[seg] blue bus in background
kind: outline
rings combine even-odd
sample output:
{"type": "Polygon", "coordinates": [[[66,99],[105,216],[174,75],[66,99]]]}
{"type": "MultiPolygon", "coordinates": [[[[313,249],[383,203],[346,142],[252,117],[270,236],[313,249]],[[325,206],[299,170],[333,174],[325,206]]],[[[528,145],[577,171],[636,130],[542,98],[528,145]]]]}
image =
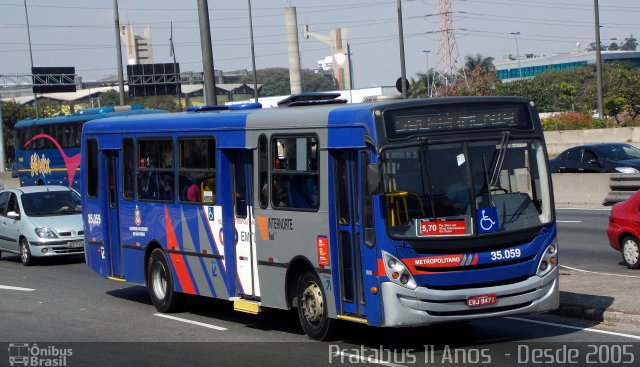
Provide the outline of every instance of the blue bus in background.
{"type": "Polygon", "coordinates": [[[517,97],[467,97],[388,101],[346,105],[337,100],[315,100],[293,96],[279,108],[263,109],[253,106],[95,120],[85,124],[82,134],[81,190],[85,236],[85,254],[88,267],[104,278],[146,285],[154,306],[163,313],[178,310],[187,294],[230,300],[238,312],[257,313],[266,308],[296,309],[304,331],[314,339],[327,339],[338,322],[354,322],[379,327],[405,327],[549,311],[559,306],[558,254],[553,196],[543,131],[533,101],[517,97]]]}
{"type": "Polygon", "coordinates": [[[63,185],[79,190],[80,140],[83,123],[91,120],[117,116],[124,116],[168,112],[163,110],[153,109],[146,109],[140,105],[131,105],[129,106],[109,106],[79,110],[73,114],[39,119],[27,119],[17,122],[14,127],[15,135],[15,152],[16,168],[21,186],[44,185],[63,185]]]}

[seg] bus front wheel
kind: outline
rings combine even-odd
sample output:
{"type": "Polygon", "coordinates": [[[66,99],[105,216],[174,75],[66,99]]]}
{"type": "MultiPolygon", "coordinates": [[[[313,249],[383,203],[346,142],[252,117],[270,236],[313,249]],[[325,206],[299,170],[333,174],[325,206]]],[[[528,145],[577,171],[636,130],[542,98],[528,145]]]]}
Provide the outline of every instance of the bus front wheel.
{"type": "Polygon", "coordinates": [[[306,334],[313,339],[318,340],[325,340],[329,338],[335,329],[336,325],[336,320],[330,319],[328,315],[327,303],[325,293],[321,282],[317,274],[312,269],[303,271],[298,281],[297,293],[298,299],[298,315],[302,326],[306,334]]]}
{"type": "Polygon", "coordinates": [[[159,248],[152,251],[148,261],[147,270],[147,286],[152,302],[158,311],[165,313],[177,311],[181,304],[181,294],[174,291],[174,282],[171,270],[168,264],[167,258],[164,252],[159,248]]]}

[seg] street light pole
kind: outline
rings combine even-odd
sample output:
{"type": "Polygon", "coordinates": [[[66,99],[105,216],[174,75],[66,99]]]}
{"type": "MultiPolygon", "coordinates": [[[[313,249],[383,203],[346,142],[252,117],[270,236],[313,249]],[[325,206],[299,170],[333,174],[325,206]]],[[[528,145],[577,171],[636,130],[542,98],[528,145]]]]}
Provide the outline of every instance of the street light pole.
{"type": "Polygon", "coordinates": [[[518,64],[519,72],[519,77],[522,78],[522,69],[520,61],[519,52],[518,42],[517,35],[521,34],[519,33],[521,32],[511,32],[510,34],[514,35],[516,46],[518,64]]]}
{"type": "MultiPolygon", "coordinates": [[[[27,30],[28,41],[30,58],[31,73],[33,73],[33,60],[32,47],[30,33],[29,19],[28,15],[27,4],[26,0],[24,0],[24,4],[26,20],[27,30]]],[[[35,92],[33,92],[34,99],[35,115],[36,118],[39,118],[37,96],[35,92]]]]}
{"type": "Polygon", "coordinates": [[[424,52],[426,56],[426,65],[427,73],[426,71],[427,79],[427,83],[428,97],[431,97],[430,79],[429,64],[429,59],[428,54],[432,51],[428,50],[424,50],[421,52],[424,52]]]}
{"type": "Polygon", "coordinates": [[[248,0],[249,17],[250,29],[251,49],[252,61],[253,72],[254,86],[254,96],[255,102],[258,102],[257,76],[255,57],[254,39],[252,19],[252,13],[251,0],[248,0]]]}
{"type": "Polygon", "coordinates": [[[208,0],[198,0],[197,3],[198,7],[199,23],[201,48],[203,67],[204,91],[205,101],[205,105],[217,105],[217,100],[215,80],[213,56],[212,50],[210,24],[209,19],[208,0]]]}
{"type": "Polygon", "coordinates": [[[401,0],[397,0],[398,25],[399,31],[399,42],[400,52],[401,74],[401,92],[403,98],[407,98],[408,93],[406,83],[405,55],[404,52],[404,41],[403,30],[402,13],[401,0]]]}
{"type": "Polygon", "coordinates": [[[600,119],[604,118],[603,93],[602,63],[601,52],[600,35],[599,12],[599,7],[598,0],[594,0],[595,26],[596,59],[597,93],[597,105],[599,117],[600,119]]]}
{"type": "Polygon", "coordinates": [[[118,7],[118,0],[113,0],[114,14],[115,31],[116,43],[117,62],[118,74],[119,96],[119,105],[123,106],[125,102],[124,97],[124,84],[123,69],[122,56],[120,34],[119,12],[118,7]]]}

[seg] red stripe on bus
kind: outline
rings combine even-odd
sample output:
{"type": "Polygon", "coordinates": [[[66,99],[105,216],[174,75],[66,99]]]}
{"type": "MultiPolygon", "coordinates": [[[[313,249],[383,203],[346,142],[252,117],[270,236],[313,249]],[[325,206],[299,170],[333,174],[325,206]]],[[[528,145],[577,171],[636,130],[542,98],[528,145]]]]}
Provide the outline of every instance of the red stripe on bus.
{"type": "MultiPolygon", "coordinates": [[[[174,253],[169,253],[172,265],[176,272],[183,293],[196,294],[194,286],[189,274],[184,256],[174,253]]],[[[165,219],[167,235],[167,248],[172,249],[178,249],[179,247],[176,235],[175,234],[172,223],[169,217],[168,209],[165,206],[165,219]]]]}

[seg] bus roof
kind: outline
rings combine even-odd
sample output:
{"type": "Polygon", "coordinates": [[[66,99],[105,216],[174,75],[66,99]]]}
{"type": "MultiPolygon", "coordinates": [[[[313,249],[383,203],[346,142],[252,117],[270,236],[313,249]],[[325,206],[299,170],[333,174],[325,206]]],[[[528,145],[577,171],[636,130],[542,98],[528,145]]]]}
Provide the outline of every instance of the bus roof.
{"type": "Polygon", "coordinates": [[[84,125],[83,134],[160,133],[167,133],[175,131],[192,132],[218,130],[263,129],[275,129],[285,127],[292,129],[335,127],[358,127],[368,129],[370,134],[376,135],[374,124],[374,110],[381,110],[443,105],[461,103],[529,103],[528,99],[520,97],[444,97],[442,98],[379,101],[370,103],[346,104],[335,104],[300,107],[283,107],[267,109],[221,110],[136,116],[116,117],[91,121],[84,125]]]}
{"type": "Polygon", "coordinates": [[[160,113],[166,113],[169,111],[158,109],[146,109],[142,106],[138,105],[132,105],[123,107],[117,106],[109,106],[79,110],[73,114],[45,118],[21,120],[15,124],[15,128],[38,125],[42,125],[66,123],[82,123],[91,120],[119,116],[138,115],[160,113]]]}

